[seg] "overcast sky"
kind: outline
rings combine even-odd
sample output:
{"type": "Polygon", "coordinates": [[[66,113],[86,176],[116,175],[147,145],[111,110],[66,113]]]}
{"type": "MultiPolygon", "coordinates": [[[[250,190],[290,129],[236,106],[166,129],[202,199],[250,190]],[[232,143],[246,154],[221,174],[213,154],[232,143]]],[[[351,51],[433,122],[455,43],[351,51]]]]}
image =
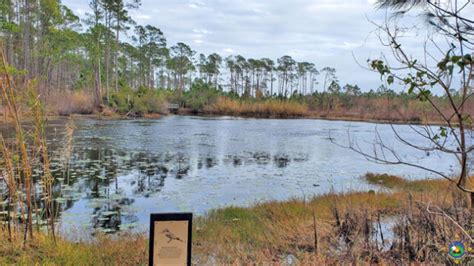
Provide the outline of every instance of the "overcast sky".
{"type": "MultiPolygon", "coordinates": [[[[130,13],[137,23],[145,25],[149,24],[160,28],[164,33],[170,46],[178,42],[186,43],[199,53],[207,54],[216,52],[224,56],[235,54],[256,58],[268,57],[274,59],[287,54],[299,61],[306,61],[315,63],[318,69],[328,66],[336,68],[341,85],[348,83],[357,84],[364,90],[377,89],[381,83],[378,75],[362,68],[356,63],[354,56],[364,65],[368,58],[378,58],[382,52],[386,52],[373,32],[375,28],[368,20],[382,21],[385,16],[384,12],[376,11],[372,0],[217,0],[142,0],[141,8],[130,13]]],[[[88,0],[63,0],[77,15],[82,16],[89,11],[88,0]]],[[[413,38],[405,44],[405,48],[414,51],[419,50],[421,44],[417,38],[413,38]]]]}

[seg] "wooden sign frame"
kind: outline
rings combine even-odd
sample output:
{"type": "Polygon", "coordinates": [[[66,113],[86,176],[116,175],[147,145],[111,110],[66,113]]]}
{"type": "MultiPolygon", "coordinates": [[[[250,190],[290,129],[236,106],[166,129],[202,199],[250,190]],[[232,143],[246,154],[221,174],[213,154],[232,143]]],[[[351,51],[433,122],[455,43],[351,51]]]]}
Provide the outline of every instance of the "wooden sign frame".
{"type": "MultiPolygon", "coordinates": [[[[160,229],[156,230],[157,225],[159,228],[159,223],[166,224],[171,224],[174,222],[182,228],[187,223],[187,236],[183,236],[183,233],[181,233],[181,237],[187,237],[187,239],[183,239],[175,238],[176,240],[187,244],[186,249],[186,256],[185,254],[186,261],[180,265],[191,265],[192,238],[192,225],[193,213],[163,213],[159,214],[151,214],[150,221],[149,253],[149,265],[152,266],[157,265],[161,265],[159,260],[154,257],[158,252],[154,250],[161,247],[155,247],[155,232],[159,234],[160,229]],[[179,225],[180,222],[184,224],[179,225]]],[[[169,244],[172,240],[168,234],[169,241],[165,241],[163,245],[169,244]]],[[[166,229],[161,232],[170,232],[166,229]]]]}

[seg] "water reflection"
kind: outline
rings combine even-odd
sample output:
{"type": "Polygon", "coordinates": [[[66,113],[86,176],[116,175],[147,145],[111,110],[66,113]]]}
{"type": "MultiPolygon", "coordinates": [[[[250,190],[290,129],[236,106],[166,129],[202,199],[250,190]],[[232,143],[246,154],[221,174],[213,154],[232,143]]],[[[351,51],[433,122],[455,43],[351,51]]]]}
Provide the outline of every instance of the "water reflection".
{"type": "MultiPolygon", "coordinates": [[[[388,172],[415,178],[427,177],[426,173],[403,167],[383,166],[371,163],[349,151],[332,144],[328,139],[328,129],[332,129],[332,137],[343,139],[351,123],[310,120],[259,120],[199,119],[188,117],[170,117],[160,120],[116,121],[82,120],[75,121],[76,127],[69,156],[65,161],[63,122],[54,122],[49,125],[48,140],[50,144],[52,173],[56,179],[54,186],[55,204],[63,233],[73,227],[77,227],[110,233],[147,225],[149,214],[153,212],[190,211],[201,214],[213,208],[229,205],[247,205],[263,200],[280,200],[301,196],[302,190],[309,195],[327,192],[332,189],[338,191],[373,188],[361,181],[359,177],[367,172],[388,172]]],[[[401,147],[402,156],[412,157],[426,165],[438,165],[448,172],[456,162],[439,154],[427,156],[401,147]]],[[[361,139],[367,139],[373,133],[374,125],[365,123],[357,123],[361,139]]],[[[390,128],[379,127],[380,133],[390,139],[390,128]]],[[[42,173],[35,168],[34,179],[37,184],[42,173]]],[[[0,187],[0,192],[4,191],[5,187],[0,187]]]]}
{"type": "MultiPolygon", "coordinates": [[[[58,182],[55,184],[56,200],[59,210],[66,211],[74,206],[74,202],[82,198],[88,201],[87,207],[90,208],[90,226],[102,232],[111,233],[118,231],[124,228],[128,229],[136,225],[139,219],[134,213],[133,207],[136,197],[148,198],[161,191],[167,179],[172,178],[180,180],[185,179],[193,169],[199,170],[204,169],[209,170],[221,163],[225,165],[230,164],[234,167],[240,167],[244,165],[267,165],[272,163],[279,168],[287,167],[291,161],[296,162],[303,162],[309,158],[305,156],[297,156],[292,158],[287,154],[278,153],[273,155],[267,152],[244,152],[238,155],[225,155],[222,162],[215,156],[198,156],[194,162],[189,156],[183,153],[163,153],[137,152],[106,148],[76,147],[67,167],[60,161],[60,157],[55,156],[51,163],[53,174],[58,182]],[[118,181],[126,176],[130,176],[124,184],[118,181]]],[[[41,173],[37,172],[38,178],[41,173]]]]}
{"type": "Polygon", "coordinates": [[[83,199],[88,201],[87,207],[90,208],[90,226],[104,233],[112,233],[125,228],[130,228],[137,224],[139,218],[134,215],[134,205],[136,197],[148,198],[161,191],[165,184],[167,179],[172,178],[180,180],[186,178],[193,169],[199,170],[203,169],[210,170],[221,163],[235,167],[249,166],[253,164],[260,165],[267,165],[272,163],[279,168],[287,167],[292,161],[296,163],[306,161],[309,156],[301,155],[291,158],[288,154],[278,153],[273,155],[268,152],[261,151],[255,152],[244,152],[238,155],[225,155],[221,162],[216,156],[204,156],[200,155],[193,161],[189,155],[179,152],[174,154],[170,152],[160,153],[126,151],[117,149],[84,147],[74,147],[74,151],[67,167],[59,161],[60,157],[55,156],[51,163],[57,183],[55,187],[57,192],[56,201],[59,205],[60,210],[65,211],[73,207],[74,203],[84,195],[83,199]],[[121,183],[118,179],[127,179],[126,183],[121,183]]]}

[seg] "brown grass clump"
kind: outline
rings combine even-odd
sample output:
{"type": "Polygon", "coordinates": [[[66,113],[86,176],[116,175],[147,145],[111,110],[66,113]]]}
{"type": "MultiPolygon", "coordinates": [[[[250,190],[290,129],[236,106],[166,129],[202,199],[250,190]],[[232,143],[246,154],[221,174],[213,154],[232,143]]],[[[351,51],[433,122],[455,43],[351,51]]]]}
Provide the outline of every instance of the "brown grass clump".
{"type": "Polygon", "coordinates": [[[93,94],[87,91],[81,90],[83,91],[65,91],[52,94],[48,96],[46,100],[49,113],[52,113],[63,116],[68,116],[72,114],[92,114],[94,110],[94,101],[93,94]]]}
{"type": "Polygon", "coordinates": [[[235,100],[225,97],[219,97],[215,103],[209,106],[205,107],[204,113],[237,116],[246,116],[272,118],[283,118],[302,117],[308,115],[308,108],[306,105],[290,101],[273,99],[264,101],[241,101],[235,100]]]}
{"type": "Polygon", "coordinates": [[[158,113],[146,113],[148,114],[144,114],[143,117],[147,119],[157,119],[161,118],[161,115],[158,113]]]}
{"type": "MultiPolygon", "coordinates": [[[[384,96],[369,97],[363,96],[330,96],[326,101],[331,101],[331,104],[318,102],[310,98],[308,100],[310,109],[311,117],[339,120],[370,121],[378,121],[404,123],[423,124],[444,124],[445,122],[438,112],[427,102],[420,101],[420,100],[403,96],[388,97],[384,96]]],[[[438,97],[434,97],[432,100],[443,114],[448,117],[452,116],[452,112],[448,100],[438,97]]],[[[474,116],[474,99],[468,99],[465,104],[465,111],[474,116]]]]}

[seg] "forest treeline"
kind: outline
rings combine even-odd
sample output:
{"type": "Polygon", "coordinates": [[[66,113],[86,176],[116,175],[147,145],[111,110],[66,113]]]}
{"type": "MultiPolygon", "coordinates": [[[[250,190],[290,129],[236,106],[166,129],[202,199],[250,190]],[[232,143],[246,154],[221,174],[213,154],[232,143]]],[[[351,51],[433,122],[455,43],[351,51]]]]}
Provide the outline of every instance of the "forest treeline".
{"type": "MultiPolygon", "coordinates": [[[[285,55],[275,60],[267,58],[256,59],[235,55],[225,57],[216,53],[208,54],[198,54],[186,43],[168,44],[164,34],[159,28],[151,25],[139,25],[130,17],[130,11],[140,7],[140,0],[90,0],[90,11],[81,19],[69,8],[57,0],[0,0],[0,29],[6,56],[18,86],[26,88],[33,80],[42,98],[58,114],[90,113],[100,107],[107,106],[120,113],[135,114],[166,112],[166,102],[173,102],[192,111],[219,114],[274,116],[280,117],[303,116],[316,112],[321,116],[352,116],[364,118],[365,114],[382,116],[385,120],[397,115],[407,107],[411,113],[416,113],[424,107],[415,98],[405,94],[400,95],[382,86],[376,90],[363,91],[356,85],[340,85],[335,68],[329,67],[317,68],[314,63],[296,61],[291,56],[285,55]],[[397,99],[395,103],[387,105],[386,99],[397,99]],[[395,109],[387,108],[393,105],[395,109]]],[[[407,119],[399,116],[399,120],[422,120],[419,114],[409,114],[407,119]]]]}
{"type": "Polygon", "coordinates": [[[268,58],[257,59],[245,58],[239,55],[224,57],[216,53],[208,55],[198,54],[188,45],[184,43],[168,45],[163,32],[157,27],[150,25],[136,25],[128,12],[141,6],[139,0],[126,1],[122,0],[92,0],[89,5],[91,10],[82,20],[70,9],[56,0],[17,1],[9,0],[2,0],[0,23],[5,40],[7,59],[19,72],[26,79],[36,78],[45,94],[57,90],[76,89],[93,87],[109,101],[111,93],[125,87],[136,89],[142,87],[175,89],[181,91],[188,89],[197,78],[205,80],[209,83],[240,95],[256,96],[262,94],[287,96],[295,92],[305,94],[314,92],[320,72],[324,74],[324,86],[336,81],[335,69],[326,67],[318,71],[313,63],[297,62],[289,56],[282,56],[276,62],[268,58]]]}

